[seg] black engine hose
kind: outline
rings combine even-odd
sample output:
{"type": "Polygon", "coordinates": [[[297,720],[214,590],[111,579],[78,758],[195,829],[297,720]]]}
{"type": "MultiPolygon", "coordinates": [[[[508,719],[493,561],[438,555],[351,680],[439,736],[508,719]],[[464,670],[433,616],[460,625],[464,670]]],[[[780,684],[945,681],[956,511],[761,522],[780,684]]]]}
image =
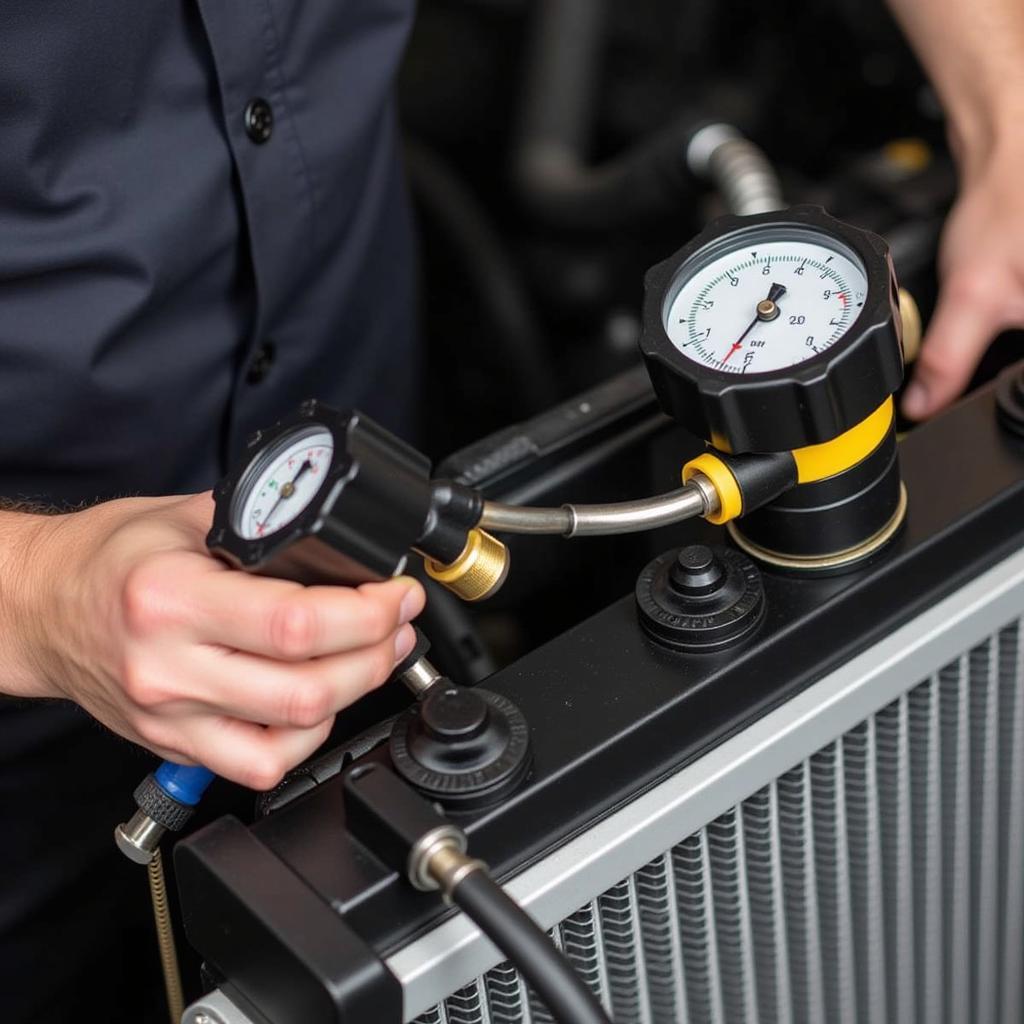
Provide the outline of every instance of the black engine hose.
{"type": "Polygon", "coordinates": [[[536,413],[554,404],[558,397],[550,355],[531,297],[489,214],[443,157],[418,141],[407,137],[404,141],[404,156],[412,192],[426,215],[434,221],[454,250],[463,272],[489,320],[489,343],[500,347],[502,364],[510,375],[527,414],[536,413]]]}
{"type": "Polygon", "coordinates": [[[538,219],[559,228],[580,231],[605,231],[634,225],[691,203],[696,192],[695,182],[686,165],[686,149],[694,127],[692,120],[674,124],[617,158],[594,168],[588,164],[586,153],[590,139],[609,14],[608,0],[538,0],[534,6],[535,23],[527,58],[519,138],[513,160],[515,183],[524,204],[538,219]]]}
{"type": "Polygon", "coordinates": [[[510,960],[545,1004],[558,1024],[610,1024],[610,1020],[595,996],[545,934],[484,870],[472,870],[453,889],[450,898],[510,960]]]}

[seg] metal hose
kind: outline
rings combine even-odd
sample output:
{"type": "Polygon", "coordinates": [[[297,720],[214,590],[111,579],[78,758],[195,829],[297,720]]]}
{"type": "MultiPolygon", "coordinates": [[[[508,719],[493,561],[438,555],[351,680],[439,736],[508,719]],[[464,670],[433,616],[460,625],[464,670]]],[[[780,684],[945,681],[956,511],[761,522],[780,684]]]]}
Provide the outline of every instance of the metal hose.
{"type": "Polygon", "coordinates": [[[628,502],[587,505],[566,504],[560,507],[543,508],[508,505],[487,501],[479,526],[498,532],[525,534],[554,534],[566,537],[626,534],[647,531],[718,511],[718,497],[711,484],[697,475],[687,485],[678,490],[654,497],[628,502]]]}
{"type": "Polygon", "coordinates": [[[730,212],[739,215],[749,215],[781,209],[785,206],[780,182],[770,162],[759,147],[741,135],[737,129],[727,124],[715,123],[703,127],[692,136],[687,149],[687,161],[692,172],[715,185],[730,212]]]}
{"type": "Polygon", "coordinates": [[[179,1024],[184,1012],[184,1000],[169,908],[161,853],[157,848],[147,866],[155,925],[168,1006],[170,1024],[179,1024]]]}

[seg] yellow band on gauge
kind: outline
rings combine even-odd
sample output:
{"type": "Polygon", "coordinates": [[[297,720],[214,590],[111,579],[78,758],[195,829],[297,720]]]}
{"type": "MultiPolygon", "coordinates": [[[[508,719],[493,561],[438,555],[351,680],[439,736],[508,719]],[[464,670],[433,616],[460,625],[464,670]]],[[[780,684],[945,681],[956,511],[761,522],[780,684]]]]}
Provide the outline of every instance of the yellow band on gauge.
{"type": "Polygon", "coordinates": [[[714,513],[707,514],[704,518],[709,522],[716,525],[722,525],[738,517],[743,511],[742,494],[734,476],[725,463],[711,452],[706,452],[689,461],[682,469],[682,482],[687,483],[698,472],[704,475],[711,483],[719,497],[719,509],[714,513]]]}
{"type": "Polygon", "coordinates": [[[894,420],[894,404],[891,395],[873,412],[854,427],[829,441],[793,450],[792,454],[796,462],[799,484],[814,482],[833,476],[856,465],[873,452],[885,438],[894,420]]]}

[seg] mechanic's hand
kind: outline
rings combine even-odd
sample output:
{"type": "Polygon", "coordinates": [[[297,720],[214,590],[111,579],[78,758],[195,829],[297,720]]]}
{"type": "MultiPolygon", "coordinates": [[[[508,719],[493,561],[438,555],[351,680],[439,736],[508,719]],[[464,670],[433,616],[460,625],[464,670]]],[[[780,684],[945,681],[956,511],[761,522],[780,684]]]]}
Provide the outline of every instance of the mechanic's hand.
{"type": "Polygon", "coordinates": [[[200,763],[222,776],[255,789],[271,789],[287,770],[311,754],[327,738],[335,713],[387,679],[397,661],[408,655],[416,639],[408,622],[422,610],[425,597],[420,585],[407,577],[353,588],[307,586],[233,571],[206,553],[205,538],[214,510],[208,493],[186,498],[125,499],[54,518],[38,517],[40,534],[32,545],[30,598],[18,626],[40,685],[36,694],[70,698],[116,732],[178,763],[200,763]]]}
{"type": "Polygon", "coordinates": [[[946,223],[940,251],[939,269],[942,285],[938,303],[902,404],[904,414],[913,419],[923,419],[939,411],[961,393],[989,344],[1004,328],[1024,326],[1024,193],[1020,187],[1024,143],[1005,144],[984,161],[964,173],[961,194],[946,223]]]}

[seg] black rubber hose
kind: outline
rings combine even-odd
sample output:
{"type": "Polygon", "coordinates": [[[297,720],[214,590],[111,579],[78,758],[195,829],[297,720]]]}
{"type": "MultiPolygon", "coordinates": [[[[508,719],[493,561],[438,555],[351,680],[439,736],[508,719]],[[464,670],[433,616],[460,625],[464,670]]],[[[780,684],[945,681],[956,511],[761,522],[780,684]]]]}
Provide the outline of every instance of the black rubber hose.
{"type": "Polygon", "coordinates": [[[520,130],[522,141],[539,152],[547,148],[569,153],[574,161],[581,162],[589,142],[608,19],[608,0],[535,0],[532,33],[527,52],[520,130]]]}
{"type": "Polygon", "coordinates": [[[516,186],[527,209],[540,220],[560,228],[581,231],[604,231],[636,225],[689,204],[695,195],[695,182],[686,165],[686,150],[695,125],[690,119],[673,125],[608,163],[592,168],[587,160],[608,12],[607,0],[537,0],[532,41],[528,51],[519,139],[513,162],[516,186]]]}
{"type": "Polygon", "coordinates": [[[517,904],[482,870],[472,871],[456,885],[451,898],[515,966],[547,1007],[558,1024],[610,1024],[610,1020],[594,995],[547,936],[517,904]]]}
{"type": "Polygon", "coordinates": [[[488,345],[500,346],[502,366],[512,377],[514,389],[528,412],[535,413],[555,403],[557,396],[552,365],[529,294],[488,213],[441,156],[414,140],[406,139],[404,145],[406,166],[412,192],[424,212],[438,227],[454,250],[466,279],[480,302],[489,323],[488,345]]]}
{"type": "Polygon", "coordinates": [[[596,232],[641,226],[674,211],[687,209],[696,197],[695,182],[686,162],[687,149],[693,134],[693,122],[688,120],[673,124],[619,157],[594,169],[560,157],[554,152],[524,151],[519,168],[521,194],[530,211],[541,219],[560,228],[596,232]]]}

